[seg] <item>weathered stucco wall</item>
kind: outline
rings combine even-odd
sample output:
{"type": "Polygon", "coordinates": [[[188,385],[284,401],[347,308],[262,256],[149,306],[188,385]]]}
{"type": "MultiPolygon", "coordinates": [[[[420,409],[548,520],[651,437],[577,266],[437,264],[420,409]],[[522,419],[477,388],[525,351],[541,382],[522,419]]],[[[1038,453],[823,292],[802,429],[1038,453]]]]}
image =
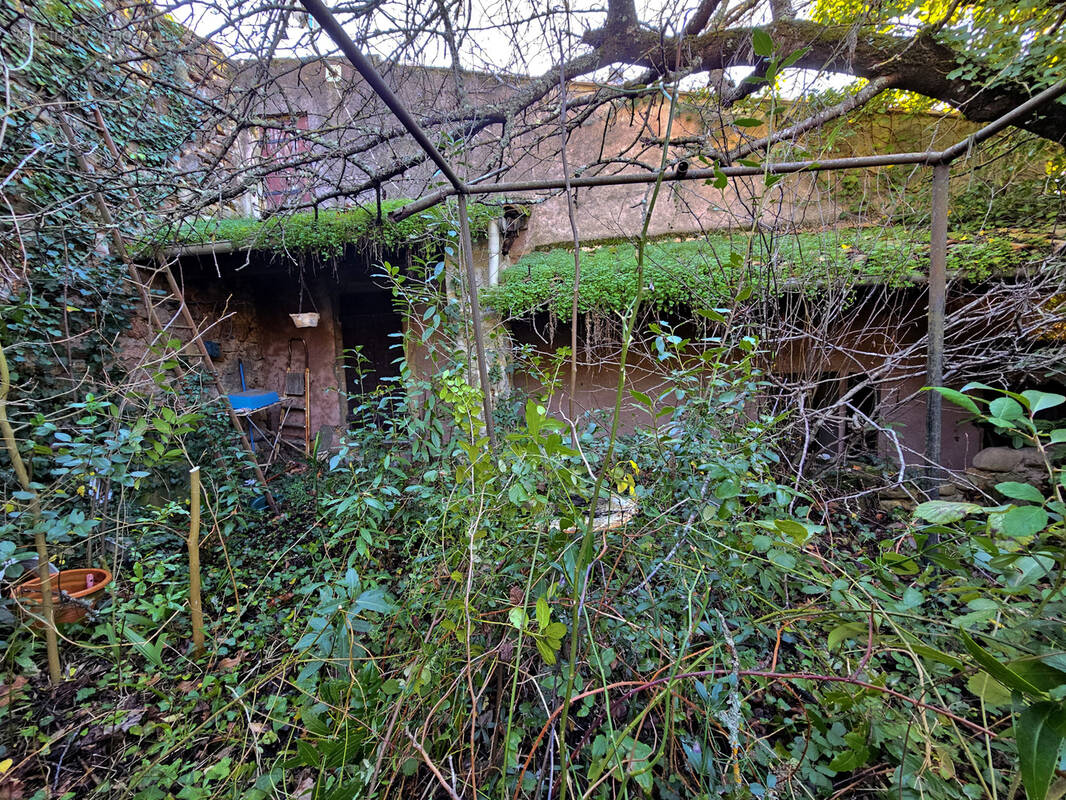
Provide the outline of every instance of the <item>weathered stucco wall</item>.
{"type": "MultiPolygon", "coordinates": [[[[324,273],[310,279],[301,309],[299,279],[282,266],[247,260],[246,254],[228,254],[214,258],[184,259],[175,267],[188,305],[205,341],[218,344],[219,354],[212,359],[227,393],[241,390],[240,366],[243,362],[246,387],[283,393],[287,369],[302,374],[305,365],[302,341],[306,343],[310,376],[310,427],[312,439],[324,425],[338,431],[343,424],[346,410],[343,382],[341,337],[336,312],[338,281],[324,273]],[[317,328],[296,328],[288,314],[316,309],[321,315],[317,328]],[[289,357],[289,342],[293,339],[291,365],[289,357]]],[[[128,365],[145,357],[147,326],[139,314],[121,348],[128,365]]],[[[303,417],[294,411],[288,421],[296,424],[285,437],[302,444],[303,417]]],[[[190,341],[190,331],[178,321],[168,332],[184,342],[190,341]]],[[[176,303],[168,302],[158,308],[164,324],[177,313],[176,303]]],[[[199,364],[198,349],[188,344],[182,351],[193,367],[199,364]]],[[[269,411],[269,426],[276,429],[280,412],[276,409],[269,411]]]]}
{"type": "MultiPolygon", "coordinates": [[[[872,393],[873,408],[866,411],[885,429],[876,435],[876,453],[884,460],[920,466],[925,446],[926,400],[924,376],[925,294],[921,289],[895,290],[872,288],[869,302],[856,304],[856,312],[841,319],[822,340],[816,333],[795,333],[783,346],[768,337],[762,340],[758,365],[769,372],[767,379],[774,388],[765,390],[766,411],[790,412],[798,419],[796,387],[804,386],[807,408],[825,408],[846,396],[853,405],[860,405],[862,393],[872,393]]],[[[619,376],[617,345],[605,341],[587,351],[584,323],[579,330],[579,362],[577,391],[573,398],[573,417],[589,413],[602,426],[609,421],[619,376]]],[[[631,398],[629,391],[639,391],[655,399],[672,386],[668,374],[677,362],[662,362],[648,354],[647,344],[635,346],[629,358],[621,417],[623,431],[653,424],[646,410],[631,398]]],[[[944,404],[943,464],[950,469],[964,469],[982,445],[983,433],[950,404],[944,404]]],[[[558,348],[570,346],[570,325],[559,321],[553,331],[543,313],[535,319],[510,323],[516,343],[532,347],[547,365],[558,348]]],[[[829,414],[824,429],[811,431],[811,439],[835,449],[845,435],[853,436],[866,425],[843,406],[829,414]]],[[[552,411],[567,418],[572,413],[568,359],[559,366],[550,400],[552,411]]],[[[546,393],[546,382],[529,370],[517,370],[514,377],[515,388],[540,397],[546,393]]],[[[678,335],[695,338],[701,333],[685,328],[678,335]]],[[[617,328],[608,328],[607,338],[617,337],[617,328]]],[[[688,352],[693,358],[698,352],[692,347],[688,352]]]]}

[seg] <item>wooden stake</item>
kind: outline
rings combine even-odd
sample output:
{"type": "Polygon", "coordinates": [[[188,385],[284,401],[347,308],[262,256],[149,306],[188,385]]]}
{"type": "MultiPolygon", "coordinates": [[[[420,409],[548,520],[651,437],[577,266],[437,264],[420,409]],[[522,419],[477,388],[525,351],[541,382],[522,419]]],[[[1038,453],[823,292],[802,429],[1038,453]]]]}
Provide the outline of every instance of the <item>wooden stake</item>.
{"type": "Polygon", "coordinates": [[[304,378],[304,422],[305,444],[305,456],[310,456],[311,452],[310,441],[310,380],[311,380],[309,367],[305,363],[304,378]]]}
{"type": "Polygon", "coordinates": [[[0,431],[19,483],[24,491],[31,494],[30,504],[35,530],[35,541],[38,557],[38,575],[40,580],[42,596],[41,605],[45,628],[48,670],[52,683],[59,683],[62,679],[57,633],[54,621],[51,572],[45,533],[40,524],[40,504],[37,492],[32,487],[28,472],[19,452],[14,432],[6,413],[7,399],[11,386],[9,369],[2,346],[0,346],[0,431]]]}
{"type": "Polygon", "coordinates": [[[188,539],[189,563],[189,602],[192,625],[193,655],[201,653],[204,649],[205,638],[204,633],[201,594],[200,556],[199,547],[200,523],[200,498],[201,490],[199,466],[190,469],[190,530],[188,539]]]}

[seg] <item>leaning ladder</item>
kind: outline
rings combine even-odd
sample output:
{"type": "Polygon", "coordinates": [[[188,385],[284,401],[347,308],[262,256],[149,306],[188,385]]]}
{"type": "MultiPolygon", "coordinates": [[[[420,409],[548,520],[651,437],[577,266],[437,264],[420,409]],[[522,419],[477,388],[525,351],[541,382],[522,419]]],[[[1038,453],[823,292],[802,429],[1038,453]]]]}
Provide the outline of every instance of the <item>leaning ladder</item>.
{"type": "MultiPolygon", "coordinates": [[[[167,261],[161,258],[157,262],[157,271],[165,278],[171,297],[178,303],[178,311],[191,339],[196,345],[205,367],[212,379],[219,397],[239,438],[242,448],[249,457],[256,479],[261,486],[271,510],[278,514],[280,510],[267,484],[266,478],[255,458],[254,452],[224,388],[220,377],[196,322],[186,303],[184,295],[167,261]]],[[[96,190],[94,197],[101,219],[111,232],[112,245],[125,266],[144,303],[150,327],[156,331],[163,330],[151,297],[150,287],[141,274],[141,268],[130,257],[103,193],[96,190]]],[[[83,172],[90,175],[94,171],[80,147],[73,132],[62,111],[58,115],[58,122],[83,172]]],[[[101,114],[96,110],[95,119],[105,144],[116,164],[122,164],[122,157],[112,138],[101,114]]],[[[136,191],[131,189],[131,199],[139,210],[144,210],[136,191]]]]}

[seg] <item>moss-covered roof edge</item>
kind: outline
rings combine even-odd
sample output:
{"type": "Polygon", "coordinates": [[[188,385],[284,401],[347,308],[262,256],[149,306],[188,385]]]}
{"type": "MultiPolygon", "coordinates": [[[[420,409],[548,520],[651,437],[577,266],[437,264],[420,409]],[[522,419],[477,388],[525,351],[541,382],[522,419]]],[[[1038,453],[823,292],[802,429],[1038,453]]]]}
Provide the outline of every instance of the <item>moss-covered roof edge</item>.
{"type": "MultiPolygon", "coordinates": [[[[693,239],[661,238],[648,244],[645,254],[646,301],[649,307],[666,312],[715,307],[735,296],[742,286],[783,293],[816,289],[830,281],[852,286],[881,285],[899,288],[924,284],[926,277],[922,265],[928,263],[929,231],[898,228],[836,228],[824,231],[803,231],[766,237],[733,230],[693,239]]],[[[573,299],[573,246],[530,252],[502,271],[499,285],[486,288],[481,302],[506,317],[521,318],[542,310],[567,315],[573,299]]],[[[954,232],[949,240],[948,265],[954,276],[977,282],[996,276],[1012,275],[1051,254],[1053,240],[1048,233],[1012,229],[1005,231],[954,232]]],[[[636,290],[636,250],[631,240],[582,248],[579,311],[603,314],[626,309],[636,290]]]]}
{"type": "MultiPolygon", "coordinates": [[[[390,221],[388,213],[410,203],[407,198],[383,201],[379,220],[377,206],[363,207],[332,208],[255,218],[243,217],[225,217],[188,221],[159,230],[155,235],[142,241],[143,249],[163,248],[169,256],[184,256],[246,251],[302,252],[326,258],[339,256],[348,245],[356,245],[375,250],[395,248],[436,239],[458,239],[458,213],[454,203],[442,203],[399,222],[390,221]]],[[[468,205],[471,231],[474,236],[483,235],[492,220],[500,216],[500,210],[493,205],[474,203],[468,205]]]]}

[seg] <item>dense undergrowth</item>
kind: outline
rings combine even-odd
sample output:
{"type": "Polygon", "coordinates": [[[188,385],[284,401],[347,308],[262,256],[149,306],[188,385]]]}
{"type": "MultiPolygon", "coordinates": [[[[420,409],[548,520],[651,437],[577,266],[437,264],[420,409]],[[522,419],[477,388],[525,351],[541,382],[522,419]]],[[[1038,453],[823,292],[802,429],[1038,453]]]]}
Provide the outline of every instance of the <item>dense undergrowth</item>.
{"type": "MultiPolygon", "coordinates": [[[[752,416],[750,399],[764,390],[754,338],[739,335],[700,357],[660,349],[671,383],[656,397],[635,396],[651,424],[608,451],[603,431],[582,419],[572,428],[547,415],[545,397],[516,398],[498,409],[503,437],[492,453],[477,421],[481,401],[458,345],[441,355],[430,378],[405,373],[389,394],[366,397],[341,447],[270,476],[284,513],[268,514],[226,424],[178,340],[159,337],[139,365],[154,381],[134,381],[120,355],[136,310],[121,262],[100,247],[111,228],[145,240],[166,229],[166,243],[215,241],[329,257],[353,239],[386,244],[456,237],[450,209],[378,228],[376,209],[165,227],[153,214],[183,194],[172,161],[210,115],[182,86],[181,30],[160,14],[145,21],[150,47],[118,37],[92,3],[28,4],[35,35],[20,35],[18,3],[1,12],[25,102],[7,115],[5,141],[25,224],[7,219],[2,254],[21,270],[6,284],[0,341],[15,387],[2,393],[33,481],[22,487],[0,470],[3,683],[0,692],[0,798],[241,798],[571,797],[898,798],[1062,797],[1063,672],[1063,475],[1054,448],[1066,435],[1039,422],[1066,398],[1035,393],[955,400],[1046,455],[1047,482],[1000,485],[998,501],[924,504],[916,517],[888,518],[861,499],[834,500],[781,465],[780,419],[752,416]],[[47,681],[42,632],[7,598],[33,559],[26,542],[39,532],[59,567],[106,564],[115,578],[91,616],[61,627],[62,681],[47,681]],[[187,472],[195,464],[204,476],[203,578],[208,647],[200,654],[190,648],[187,472]],[[636,517],[583,536],[599,472],[613,494],[636,503],[636,517]],[[99,159],[104,124],[130,155],[102,184],[75,165],[81,153],[99,159]],[[120,69],[129,51],[152,57],[155,82],[120,69]],[[93,219],[97,190],[116,213],[112,225],[93,219]]],[[[815,252],[823,276],[904,281],[926,246],[890,231],[861,249],[845,233],[771,249],[661,242],[646,252],[651,305],[714,307],[757,274],[804,280],[791,266],[815,252]],[[707,270],[696,286],[687,260],[698,253],[707,270]]],[[[494,299],[499,310],[520,314],[569,296],[570,255],[538,254],[515,268],[494,299]]],[[[626,308],[636,280],[629,247],[598,250],[587,257],[582,308],[626,308]]],[[[399,298],[424,314],[407,332],[431,348],[440,327],[469,343],[461,304],[441,301],[437,264],[426,296],[399,298]]],[[[956,240],[952,258],[980,278],[1016,266],[1020,241],[977,233],[956,240]]],[[[1017,208],[1048,221],[1052,204],[1022,193],[1017,208]]]]}
{"type": "MultiPolygon", "coordinates": [[[[70,491],[62,523],[74,521],[87,476],[106,468],[137,510],[106,555],[116,574],[107,602],[88,622],[64,626],[65,681],[54,687],[32,672],[44,650],[33,629],[8,619],[0,765],[9,796],[177,798],[528,797],[1019,797],[1022,778],[1031,798],[1053,780],[1063,708],[1062,471],[1049,462],[1049,486],[1002,485],[1003,505],[926,503],[915,518],[888,519],[858,501],[830,503],[782,471],[775,448],[776,420],[744,413],[762,378],[750,361],[723,347],[692,363],[671,355],[672,387],[658,398],[638,397],[659,424],[620,441],[608,464],[603,435],[549,418],[538,398],[515,399],[500,409],[504,438],[492,454],[478,422],[479,398],[453,363],[425,382],[405,373],[404,391],[364,398],[354,429],[331,457],[294,464],[270,484],[285,505],[278,519],[252,510],[249,490],[209,456],[217,426],[195,418],[113,432],[113,407],[83,409],[82,438],[113,448],[106,464],[56,429],[39,428],[38,478],[50,476],[70,491]],[[206,475],[205,612],[209,622],[207,653],[190,653],[185,538],[188,522],[179,453],[195,454],[206,475]],[[595,470],[606,469],[612,494],[635,499],[640,512],[625,524],[594,532],[588,551],[579,553],[595,470]],[[163,474],[173,499],[146,503],[136,487],[163,474]]],[[[1041,413],[1066,399],[1049,394],[1002,395],[989,406],[950,392],[948,396],[1048,451],[1066,435],[1040,424],[1041,413]]],[[[68,560],[81,561],[93,525],[66,529],[68,560]]]]}

